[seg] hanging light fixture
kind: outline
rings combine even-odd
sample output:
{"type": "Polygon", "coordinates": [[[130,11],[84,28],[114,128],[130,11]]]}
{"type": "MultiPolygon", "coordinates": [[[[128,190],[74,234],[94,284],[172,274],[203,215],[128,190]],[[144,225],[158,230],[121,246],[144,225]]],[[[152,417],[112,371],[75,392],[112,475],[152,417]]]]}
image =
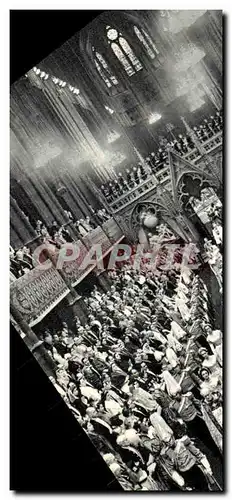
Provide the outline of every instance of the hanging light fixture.
{"type": "Polygon", "coordinates": [[[111,107],[105,106],[105,109],[111,114],[115,113],[113,112],[115,111],[110,108],[111,107]]]}
{"type": "Polygon", "coordinates": [[[194,24],[198,18],[205,14],[206,10],[165,10],[160,12],[160,20],[164,31],[168,31],[174,34],[178,33],[194,24]]]}
{"type": "Polygon", "coordinates": [[[149,123],[150,125],[156,122],[162,118],[162,116],[158,113],[153,113],[149,118],[149,123]]]}
{"type": "Polygon", "coordinates": [[[113,131],[109,133],[107,137],[107,141],[108,143],[112,143],[116,141],[120,136],[121,135],[117,133],[119,132],[113,131]]]}

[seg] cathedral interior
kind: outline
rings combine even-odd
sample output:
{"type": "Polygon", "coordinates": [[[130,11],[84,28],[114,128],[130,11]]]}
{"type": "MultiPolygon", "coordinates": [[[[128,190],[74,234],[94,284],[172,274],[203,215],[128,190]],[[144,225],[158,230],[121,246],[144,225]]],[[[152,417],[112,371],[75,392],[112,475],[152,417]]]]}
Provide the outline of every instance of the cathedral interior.
{"type": "MultiPolygon", "coordinates": [[[[174,313],[171,320],[194,336],[204,308],[205,329],[199,336],[199,351],[206,348],[207,327],[212,333],[222,331],[222,242],[220,238],[222,222],[223,102],[223,49],[222,11],[217,10],[187,11],[136,11],[106,11],[11,86],[10,109],[10,236],[11,320],[48,375],[57,385],[66,402],[74,407],[78,420],[101,448],[102,455],[109,455],[115,449],[114,461],[108,463],[125,489],[184,489],[180,481],[175,483],[160,472],[146,472],[146,479],[139,479],[139,466],[134,470],[117,448],[126,448],[117,436],[114,441],[112,436],[118,426],[111,424],[110,439],[100,424],[84,418],[79,406],[67,400],[66,389],[74,382],[65,378],[62,349],[53,352],[54,342],[49,340],[54,330],[81,332],[86,328],[87,347],[92,349],[91,328],[87,323],[95,320],[94,336],[97,343],[101,332],[109,323],[98,315],[94,305],[99,293],[118,296],[113,287],[119,278],[93,264],[82,270],[78,260],[64,262],[63,269],[57,269],[57,251],[66,243],[78,242],[83,258],[95,244],[102,244],[105,263],[115,245],[125,243],[132,246],[142,243],[148,251],[154,242],[173,241],[181,248],[187,244],[196,245],[201,272],[194,274],[189,282],[181,278],[182,286],[189,289],[188,307],[178,306],[179,324],[174,313]],[[56,247],[55,253],[44,254],[52,265],[42,269],[32,263],[33,252],[47,241],[56,247]],[[195,303],[197,289],[204,305],[195,303]]],[[[214,487],[220,483],[220,465],[219,424],[209,411],[212,448],[205,442],[201,451],[212,463],[214,487]],[[216,431],[211,432],[214,423],[216,431]]],[[[110,336],[116,326],[119,337],[129,326],[121,326],[119,317],[111,320],[108,348],[112,352],[110,336]]],[[[147,297],[141,307],[149,307],[152,315],[163,306],[163,317],[168,304],[160,306],[155,297],[155,310],[147,297]]],[[[170,317],[164,323],[157,311],[156,324],[161,330],[171,328],[170,317]]],[[[176,366],[180,364],[172,358],[169,362],[169,373],[179,381],[176,366]]],[[[86,405],[98,401],[84,396],[86,405]]],[[[110,304],[101,307],[111,316],[110,304]]],[[[117,388],[123,401],[121,381],[117,388]]],[[[146,320],[140,316],[135,328],[146,320]]],[[[77,387],[84,391],[83,379],[77,387]]],[[[157,276],[156,290],[161,294],[157,276]]],[[[100,387],[89,382],[94,391],[100,387]]],[[[122,362],[120,369],[127,371],[122,362]]],[[[142,419],[148,418],[145,410],[142,419]]],[[[210,357],[217,355],[211,350],[210,357]]]]}

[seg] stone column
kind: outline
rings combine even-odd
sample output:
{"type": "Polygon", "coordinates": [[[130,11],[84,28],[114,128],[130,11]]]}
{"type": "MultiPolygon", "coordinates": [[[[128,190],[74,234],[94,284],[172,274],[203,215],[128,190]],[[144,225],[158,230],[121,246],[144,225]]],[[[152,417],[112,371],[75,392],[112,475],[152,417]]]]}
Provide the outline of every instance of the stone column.
{"type": "Polygon", "coordinates": [[[13,247],[16,246],[20,246],[19,244],[24,245],[36,237],[36,233],[34,229],[31,225],[30,222],[22,210],[21,210],[16,201],[11,195],[10,198],[10,211],[11,225],[13,230],[11,234],[12,238],[17,236],[16,240],[11,242],[13,247]]]}
{"type": "Polygon", "coordinates": [[[13,221],[10,221],[10,242],[11,246],[15,249],[17,249],[21,247],[22,243],[20,236],[17,231],[17,227],[14,226],[13,221]]]}
{"type": "Polygon", "coordinates": [[[97,281],[98,281],[100,286],[106,293],[109,291],[112,284],[112,282],[108,276],[107,271],[103,271],[95,270],[95,274],[97,277],[97,281]]]}
{"type": "Polygon", "coordinates": [[[192,240],[192,241],[196,243],[199,242],[200,238],[200,236],[194,225],[187,216],[184,211],[183,214],[178,215],[176,218],[177,221],[182,227],[186,234],[186,230],[187,231],[188,237],[188,241],[192,240]]]}
{"type": "Polygon", "coordinates": [[[29,196],[31,201],[36,208],[41,218],[41,219],[45,224],[46,225],[50,226],[54,220],[54,216],[51,212],[48,204],[47,203],[47,196],[45,201],[39,190],[39,185],[38,181],[34,178],[24,177],[21,182],[22,187],[26,191],[28,196],[29,196]]]}
{"type": "Polygon", "coordinates": [[[60,183],[58,187],[56,192],[58,197],[59,198],[63,199],[66,205],[68,210],[70,210],[73,215],[75,220],[85,217],[85,215],[79,206],[78,202],[77,201],[77,197],[73,191],[73,189],[71,185],[70,184],[69,179],[64,178],[64,182],[60,183]]]}
{"type": "Polygon", "coordinates": [[[73,311],[74,315],[78,317],[83,325],[86,323],[87,318],[89,314],[89,311],[84,301],[84,300],[83,296],[79,296],[78,300],[73,305],[73,311]]]}
{"type": "Polygon", "coordinates": [[[41,194],[44,198],[49,207],[49,208],[54,215],[54,219],[52,220],[56,220],[58,224],[63,224],[67,222],[67,217],[62,206],[55,195],[51,189],[45,181],[43,177],[38,174],[37,179],[38,177],[38,187],[41,194]]]}
{"type": "Polygon", "coordinates": [[[80,210],[82,214],[79,218],[81,218],[92,215],[89,206],[88,201],[83,195],[73,177],[70,173],[67,173],[66,176],[68,183],[68,188],[73,197],[74,198],[79,210],[80,210]]]}
{"type": "Polygon", "coordinates": [[[69,221],[69,222],[65,224],[65,228],[69,231],[72,238],[73,238],[74,242],[78,240],[80,240],[80,238],[76,228],[75,227],[72,221],[69,221]]]}
{"type": "Polygon", "coordinates": [[[79,113],[73,102],[73,97],[74,97],[70,88],[66,83],[48,74],[48,79],[44,80],[32,70],[27,72],[27,77],[32,84],[41,89],[52,109],[59,119],[64,131],[67,135],[67,139],[72,147],[74,144],[74,146],[79,158],[88,156],[89,157],[100,154],[101,150],[93,135],[79,113]]]}

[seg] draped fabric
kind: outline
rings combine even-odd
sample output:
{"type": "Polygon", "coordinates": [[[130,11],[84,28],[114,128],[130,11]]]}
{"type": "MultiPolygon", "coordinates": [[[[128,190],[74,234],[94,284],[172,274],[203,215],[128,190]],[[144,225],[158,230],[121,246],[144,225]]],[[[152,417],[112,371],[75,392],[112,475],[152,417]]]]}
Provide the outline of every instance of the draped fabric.
{"type": "Polygon", "coordinates": [[[150,416],[150,420],[156,436],[158,436],[160,440],[165,441],[167,442],[173,434],[173,432],[170,427],[166,424],[165,420],[156,412],[150,416]]]}
{"type": "Polygon", "coordinates": [[[176,395],[177,393],[181,391],[181,387],[180,386],[173,376],[171,374],[169,371],[165,370],[164,372],[163,370],[162,376],[164,380],[168,394],[172,396],[176,395]]]}

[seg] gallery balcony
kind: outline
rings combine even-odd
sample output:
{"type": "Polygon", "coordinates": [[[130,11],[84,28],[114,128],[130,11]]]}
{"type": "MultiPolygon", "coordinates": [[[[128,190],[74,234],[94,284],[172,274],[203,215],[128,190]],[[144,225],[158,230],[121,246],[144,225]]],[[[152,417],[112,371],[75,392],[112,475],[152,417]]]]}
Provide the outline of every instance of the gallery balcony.
{"type": "MultiPolygon", "coordinates": [[[[114,198],[109,204],[113,213],[119,214],[123,211],[124,212],[126,208],[130,206],[130,204],[138,200],[139,201],[145,195],[149,195],[155,188],[158,183],[164,185],[166,189],[171,189],[170,176],[170,171],[168,166],[164,165],[165,166],[158,169],[155,175],[151,174],[145,180],[141,182],[136,186],[117,198],[114,198]]],[[[223,141],[222,132],[218,132],[218,133],[208,139],[202,143],[207,154],[212,156],[221,154],[223,141]]],[[[197,148],[196,147],[182,157],[191,162],[196,164],[200,164],[202,157],[197,148]]]]}
{"type": "MultiPolygon", "coordinates": [[[[63,299],[70,294],[70,290],[78,285],[86,276],[97,268],[97,263],[98,259],[97,254],[91,258],[96,262],[86,266],[85,268],[81,268],[80,265],[88,254],[89,250],[93,245],[100,244],[103,259],[110,253],[115,244],[119,243],[124,237],[123,231],[112,217],[104,223],[101,227],[99,226],[91,231],[80,240],[74,241],[73,245],[78,247],[78,256],[75,260],[65,261],[62,266],[62,272],[53,265],[55,264],[48,260],[43,264],[48,264],[48,268],[39,265],[11,283],[10,290],[10,300],[11,304],[22,316],[31,327],[36,324],[43,318],[63,299]]],[[[59,249],[54,256],[57,260],[59,255],[59,249]]]]}

